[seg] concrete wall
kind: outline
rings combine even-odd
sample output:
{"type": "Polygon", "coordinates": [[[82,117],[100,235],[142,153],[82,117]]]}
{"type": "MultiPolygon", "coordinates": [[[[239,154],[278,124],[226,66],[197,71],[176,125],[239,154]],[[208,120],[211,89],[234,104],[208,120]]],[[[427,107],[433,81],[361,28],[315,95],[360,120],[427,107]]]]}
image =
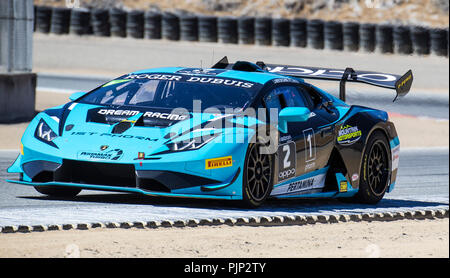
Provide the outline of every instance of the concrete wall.
{"type": "Polygon", "coordinates": [[[36,73],[13,73],[1,74],[0,72],[0,123],[7,123],[29,121],[35,116],[35,99],[36,77],[36,73]]]}
{"type": "Polygon", "coordinates": [[[32,69],[33,14],[33,0],[0,0],[0,123],[7,123],[31,120],[35,113],[35,100],[36,74],[30,73],[32,69]]]}
{"type": "Polygon", "coordinates": [[[29,72],[32,70],[32,47],[33,25],[34,12],[33,11],[33,0],[0,0],[0,72],[16,72],[14,71],[29,72]]]}

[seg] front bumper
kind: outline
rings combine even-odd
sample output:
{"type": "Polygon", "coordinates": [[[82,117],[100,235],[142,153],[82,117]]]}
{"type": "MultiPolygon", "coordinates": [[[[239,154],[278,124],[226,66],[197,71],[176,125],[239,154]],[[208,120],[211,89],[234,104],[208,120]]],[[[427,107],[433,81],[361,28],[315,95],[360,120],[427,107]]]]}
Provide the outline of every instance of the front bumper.
{"type": "MultiPolygon", "coordinates": [[[[21,173],[21,178],[17,180],[6,180],[9,182],[33,186],[68,186],[86,189],[139,193],[147,195],[204,198],[241,199],[242,191],[242,172],[243,162],[239,154],[246,147],[242,145],[234,148],[231,154],[233,161],[233,166],[216,169],[205,169],[205,159],[198,158],[206,155],[190,152],[186,154],[171,154],[162,156],[158,159],[125,161],[121,162],[89,161],[63,158],[45,153],[40,153],[24,147],[24,155],[20,155],[7,171],[11,173],[21,173]]],[[[208,158],[223,156],[223,152],[208,152],[208,158]]]]}

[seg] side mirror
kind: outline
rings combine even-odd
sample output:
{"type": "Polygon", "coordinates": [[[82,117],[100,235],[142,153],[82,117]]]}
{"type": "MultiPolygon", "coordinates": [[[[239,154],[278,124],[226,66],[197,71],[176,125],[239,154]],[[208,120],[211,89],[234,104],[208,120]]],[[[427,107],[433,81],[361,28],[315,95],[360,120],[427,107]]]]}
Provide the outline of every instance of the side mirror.
{"type": "Polygon", "coordinates": [[[79,98],[85,95],[88,92],[76,92],[72,94],[69,97],[70,100],[73,101],[74,101],[79,98]]]}
{"type": "Polygon", "coordinates": [[[287,123],[290,122],[303,122],[308,120],[310,116],[310,112],[311,113],[309,109],[305,107],[285,107],[287,108],[282,109],[279,114],[279,121],[278,125],[281,132],[286,133],[287,131],[287,123]]]}

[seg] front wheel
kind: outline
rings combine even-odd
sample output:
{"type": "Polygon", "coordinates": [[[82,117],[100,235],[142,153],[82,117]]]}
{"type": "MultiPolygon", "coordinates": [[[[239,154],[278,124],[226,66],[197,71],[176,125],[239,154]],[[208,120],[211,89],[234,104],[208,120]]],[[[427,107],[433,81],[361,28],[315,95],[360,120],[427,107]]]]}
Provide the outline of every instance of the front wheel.
{"type": "Polygon", "coordinates": [[[383,133],[379,131],[375,131],[370,137],[365,151],[363,155],[363,162],[360,177],[359,191],[355,196],[355,200],[361,203],[372,204],[378,203],[383,197],[389,185],[391,173],[390,149],[386,138],[383,133]]]}
{"type": "Polygon", "coordinates": [[[260,144],[251,144],[247,151],[243,174],[243,201],[245,206],[255,208],[261,205],[271,193],[273,185],[273,155],[267,154],[262,154],[260,148],[260,144]]]}
{"type": "Polygon", "coordinates": [[[53,197],[60,197],[67,198],[74,197],[79,193],[82,191],[78,188],[58,186],[34,186],[35,190],[42,194],[44,194],[53,197]]]}

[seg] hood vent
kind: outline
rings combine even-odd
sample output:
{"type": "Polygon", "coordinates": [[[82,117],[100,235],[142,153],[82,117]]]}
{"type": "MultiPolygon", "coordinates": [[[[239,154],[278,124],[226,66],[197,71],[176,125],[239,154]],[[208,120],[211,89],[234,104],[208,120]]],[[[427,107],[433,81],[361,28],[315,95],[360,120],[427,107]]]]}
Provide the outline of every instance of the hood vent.
{"type": "Polygon", "coordinates": [[[115,124],[112,130],[112,133],[115,134],[121,134],[127,130],[132,126],[132,123],[130,122],[120,122],[116,124],[115,124]]]}
{"type": "Polygon", "coordinates": [[[129,118],[118,123],[113,126],[112,131],[113,134],[121,134],[133,126],[144,126],[143,118],[143,114],[141,113],[137,115],[129,118]]]}

